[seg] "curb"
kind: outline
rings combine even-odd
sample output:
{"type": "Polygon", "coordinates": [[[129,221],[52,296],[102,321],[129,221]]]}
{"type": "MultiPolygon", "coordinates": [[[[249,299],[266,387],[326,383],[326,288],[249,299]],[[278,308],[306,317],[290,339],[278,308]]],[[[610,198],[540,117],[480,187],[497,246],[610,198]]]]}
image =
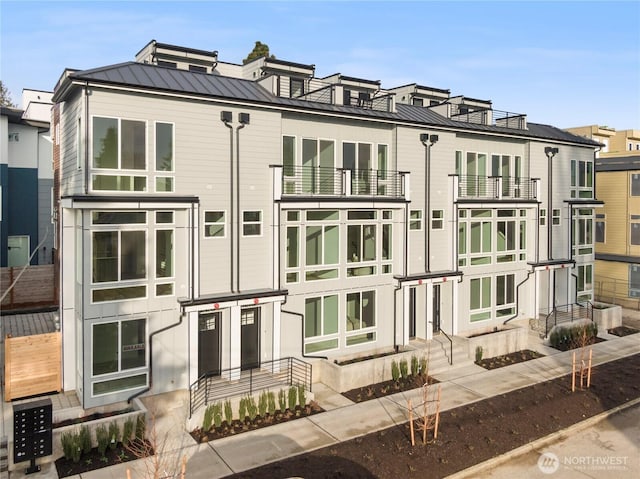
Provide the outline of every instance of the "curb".
{"type": "Polygon", "coordinates": [[[533,441],[494,458],[485,461],[448,476],[445,479],[463,479],[473,477],[478,477],[479,474],[525,454],[531,452],[535,451],[557,441],[564,439],[600,422],[617,413],[640,404],[640,397],[584,420],[569,427],[533,441]]]}

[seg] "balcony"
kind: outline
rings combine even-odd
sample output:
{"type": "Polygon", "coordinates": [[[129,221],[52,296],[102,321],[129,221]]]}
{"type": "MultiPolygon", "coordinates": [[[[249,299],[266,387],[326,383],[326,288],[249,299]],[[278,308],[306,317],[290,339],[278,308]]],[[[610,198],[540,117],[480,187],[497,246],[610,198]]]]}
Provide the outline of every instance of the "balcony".
{"type": "Polygon", "coordinates": [[[277,185],[276,200],[284,198],[317,197],[368,197],[398,199],[407,199],[405,194],[408,190],[409,174],[390,170],[353,170],[341,168],[306,166],[286,167],[274,165],[274,185],[277,185]]]}
{"type": "Polygon", "coordinates": [[[461,199],[468,200],[480,199],[485,200],[515,200],[519,201],[536,200],[540,196],[539,192],[540,180],[535,178],[490,176],[458,175],[450,175],[453,179],[456,196],[455,200],[461,199]]]}

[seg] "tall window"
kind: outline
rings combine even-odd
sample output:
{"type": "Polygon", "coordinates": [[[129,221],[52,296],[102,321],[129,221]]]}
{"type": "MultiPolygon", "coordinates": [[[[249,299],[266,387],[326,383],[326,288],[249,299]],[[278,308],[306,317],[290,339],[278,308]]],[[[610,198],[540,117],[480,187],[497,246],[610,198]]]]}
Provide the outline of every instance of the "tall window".
{"type": "MultiPolygon", "coordinates": [[[[173,141],[174,135],[173,133],[174,125],[170,123],[165,123],[157,122],[155,125],[155,171],[161,173],[169,173],[174,171],[174,148],[173,141]]],[[[174,189],[173,180],[173,176],[163,176],[157,175],[155,180],[157,192],[172,192],[174,189]]]]}
{"type": "Polygon", "coordinates": [[[593,209],[578,209],[574,215],[572,227],[573,229],[573,254],[576,255],[593,254],[593,209]]]}
{"type": "MultiPolygon", "coordinates": [[[[124,300],[145,297],[147,293],[148,268],[147,257],[147,213],[138,211],[93,211],[91,216],[92,230],[91,234],[92,280],[92,302],[99,302],[124,300]]],[[[152,258],[149,263],[151,270],[150,278],[163,282],[174,276],[173,241],[173,230],[165,227],[157,228],[155,234],[155,262],[152,258]]],[[[173,212],[156,212],[156,224],[165,225],[173,221],[173,212]]],[[[159,295],[173,294],[172,290],[163,289],[159,295]]]]}
{"type": "Polygon", "coordinates": [[[82,131],[82,123],[81,118],[78,118],[76,128],[76,167],[81,170],[84,157],[84,150],[83,146],[84,146],[82,131]]]}
{"type": "Polygon", "coordinates": [[[337,223],[339,216],[338,211],[332,210],[314,210],[306,212],[307,225],[305,229],[305,267],[306,265],[305,277],[306,281],[326,279],[333,279],[338,277],[339,252],[339,226],[337,223]],[[334,266],[331,268],[316,268],[319,266],[334,266]]]}
{"type": "Polygon", "coordinates": [[[290,97],[293,98],[300,97],[298,96],[304,95],[304,80],[302,79],[291,78],[290,81],[290,97]]]}
{"type": "Polygon", "coordinates": [[[305,342],[305,353],[311,353],[338,348],[338,295],[323,296],[308,298],[305,301],[305,328],[304,332],[305,342]]]}
{"type": "Polygon", "coordinates": [[[601,243],[605,243],[606,239],[606,214],[596,214],[595,229],[595,241],[601,243]]]}
{"type": "Polygon", "coordinates": [[[631,196],[640,196],[640,174],[631,174],[631,196]]]}
{"type": "Polygon", "coordinates": [[[483,277],[481,278],[475,278],[470,280],[470,321],[477,321],[489,319],[491,318],[491,287],[492,277],[483,277]]]}
{"type": "Polygon", "coordinates": [[[500,275],[496,276],[496,316],[500,318],[513,315],[515,312],[515,274],[508,274],[506,275],[500,275]]]}
{"type": "Polygon", "coordinates": [[[640,245],[640,215],[630,215],[630,219],[629,223],[630,229],[630,245],[640,245]]]}
{"type": "Polygon", "coordinates": [[[432,215],[431,222],[431,228],[434,230],[440,230],[444,228],[444,210],[438,209],[440,210],[432,210],[431,215],[432,215]]]}
{"type": "Polygon", "coordinates": [[[629,264],[629,280],[628,293],[629,297],[638,298],[640,297],[640,264],[629,264]]]}
{"type": "MultiPolygon", "coordinates": [[[[348,211],[348,217],[349,223],[347,227],[347,263],[363,263],[376,261],[377,257],[377,226],[375,221],[377,216],[377,212],[372,210],[364,211],[348,211]],[[356,222],[361,224],[350,224],[356,222]]],[[[365,266],[352,267],[347,269],[347,276],[358,276],[375,274],[377,268],[373,265],[365,266]]]]}
{"type": "Polygon", "coordinates": [[[572,189],[571,194],[571,198],[579,198],[588,199],[593,198],[593,160],[571,160],[571,185],[572,189]]]}
{"type": "Polygon", "coordinates": [[[283,165],[284,187],[284,194],[292,194],[296,192],[296,183],[295,179],[296,175],[296,139],[292,136],[283,136],[282,141],[282,157],[283,165]]]}
{"type": "Polygon", "coordinates": [[[579,265],[577,268],[577,300],[580,302],[589,301],[593,299],[593,265],[590,264],[586,265],[579,265]]]}
{"type": "Polygon", "coordinates": [[[347,293],[347,306],[346,310],[347,316],[346,320],[347,338],[346,342],[347,346],[360,344],[375,341],[376,335],[373,329],[376,325],[375,291],[361,291],[363,292],[347,293]]]}
{"type": "Polygon", "coordinates": [[[491,218],[492,214],[491,210],[471,210],[471,220],[469,224],[470,233],[469,250],[471,256],[470,263],[472,265],[488,264],[492,262],[490,254],[492,250],[492,222],[491,218]]]}
{"type": "Polygon", "coordinates": [[[142,368],[146,368],[146,320],[142,319],[94,324],[92,328],[92,377],[101,377],[111,374],[131,371],[138,373],[115,379],[100,380],[92,383],[92,395],[98,395],[145,386],[147,381],[146,373],[139,373],[142,368]]]}
{"type": "Polygon", "coordinates": [[[369,195],[373,193],[372,188],[372,183],[374,179],[372,175],[373,165],[372,161],[373,152],[371,143],[361,143],[343,142],[343,168],[351,170],[352,194],[357,195],[369,195]]]}

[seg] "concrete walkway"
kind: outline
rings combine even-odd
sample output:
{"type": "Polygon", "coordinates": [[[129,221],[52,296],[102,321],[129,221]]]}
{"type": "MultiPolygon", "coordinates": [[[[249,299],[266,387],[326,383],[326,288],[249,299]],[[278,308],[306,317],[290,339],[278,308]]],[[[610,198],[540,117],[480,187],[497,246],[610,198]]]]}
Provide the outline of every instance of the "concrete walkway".
{"type": "MultiPolygon", "coordinates": [[[[203,444],[195,444],[183,428],[186,397],[178,401],[167,398],[171,403],[155,404],[144,402],[150,410],[164,411],[156,419],[157,431],[164,445],[163,464],[168,476],[179,471],[181,458],[187,457],[187,479],[216,479],[298,454],[328,446],[389,427],[406,421],[408,417],[406,409],[407,399],[420,403],[421,391],[417,390],[355,404],[325,387],[320,386],[314,391],[317,399],[327,412],[286,423],[203,444]]],[[[490,371],[475,365],[451,369],[435,376],[442,384],[442,410],[446,410],[548,380],[569,373],[571,369],[571,352],[553,351],[554,355],[490,371]]],[[[594,365],[600,364],[640,353],[640,334],[620,338],[605,334],[608,340],[593,346],[594,365]]],[[[139,460],[83,474],[80,479],[122,479],[127,477],[126,470],[130,468],[133,478],[144,478],[148,463],[144,460],[139,460]]],[[[34,479],[57,478],[54,465],[43,465],[42,472],[28,477],[34,479]]],[[[23,471],[13,471],[10,479],[24,478],[23,471]]],[[[156,396],[154,401],[163,400],[161,396],[156,396]]]]}

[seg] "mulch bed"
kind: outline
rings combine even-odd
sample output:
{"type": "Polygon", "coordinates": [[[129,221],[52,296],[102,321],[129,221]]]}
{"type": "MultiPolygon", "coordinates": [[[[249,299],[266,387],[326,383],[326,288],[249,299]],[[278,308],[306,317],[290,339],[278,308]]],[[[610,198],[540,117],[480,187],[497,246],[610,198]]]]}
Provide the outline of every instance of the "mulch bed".
{"type": "Polygon", "coordinates": [[[201,443],[223,438],[266,427],[310,416],[324,411],[317,402],[312,401],[303,408],[297,406],[293,412],[287,408],[285,412],[278,411],[272,416],[267,413],[264,418],[258,415],[253,421],[247,417],[244,421],[234,420],[230,426],[225,420],[219,427],[212,426],[208,431],[203,431],[200,427],[190,433],[190,434],[196,442],[201,443]]]}
{"type": "Polygon", "coordinates": [[[486,358],[474,363],[488,370],[495,369],[543,357],[545,355],[532,350],[527,349],[491,358],[486,358]]]}
{"type": "MultiPolygon", "coordinates": [[[[427,378],[423,375],[410,375],[405,378],[400,378],[396,381],[390,380],[357,388],[341,393],[345,397],[357,403],[376,398],[380,398],[397,393],[420,388],[424,385],[427,378]]],[[[434,384],[438,382],[435,378],[428,377],[429,384],[434,384]]]]}
{"type": "Polygon", "coordinates": [[[610,334],[621,337],[633,334],[640,332],[639,330],[630,327],[624,326],[618,326],[618,327],[610,329],[607,332],[610,334]]]}
{"type": "Polygon", "coordinates": [[[55,461],[56,470],[59,478],[77,475],[87,472],[121,463],[139,459],[149,454],[153,454],[153,449],[150,443],[146,440],[145,445],[132,443],[132,448],[123,447],[122,443],[118,443],[115,449],[107,449],[103,459],[97,448],[93,448],[89,454],[83,454],[79,462],[75,463],[62,457],[55,461]]]}
{"type": "Polygon", "coordinates": [[[426,446],[419,441],[412,448],[408,422],[378,432],[231,476],[233,478],[250,478],[254,479],[299,476],[308,479],[343,478],[392,479],[405,478],[444,477],[553,433],[636,398],[640,397],[640,354],[594,367],[590,389],[571,392],[571,375],[516,390],[444,412],[440,416],[439,437],[426,446]]]}

